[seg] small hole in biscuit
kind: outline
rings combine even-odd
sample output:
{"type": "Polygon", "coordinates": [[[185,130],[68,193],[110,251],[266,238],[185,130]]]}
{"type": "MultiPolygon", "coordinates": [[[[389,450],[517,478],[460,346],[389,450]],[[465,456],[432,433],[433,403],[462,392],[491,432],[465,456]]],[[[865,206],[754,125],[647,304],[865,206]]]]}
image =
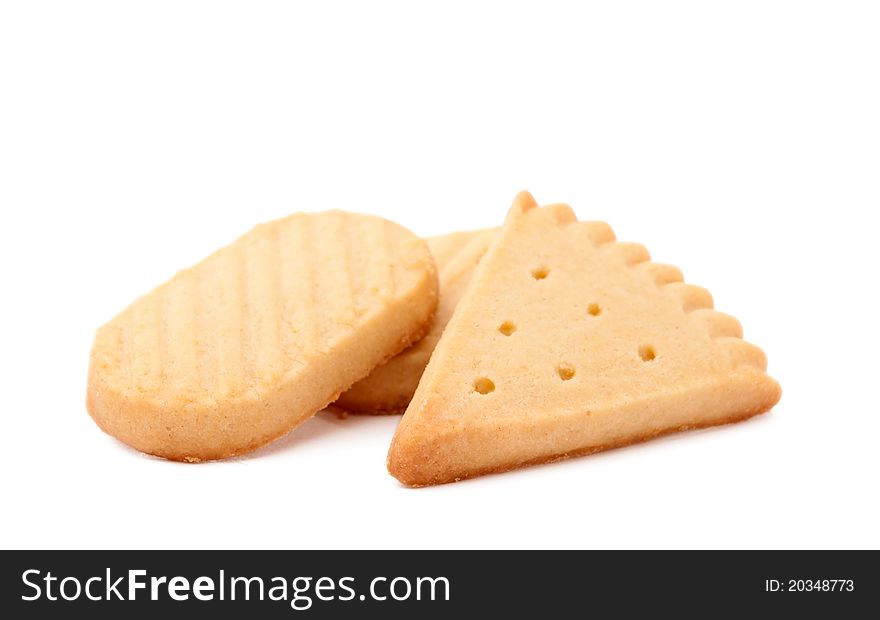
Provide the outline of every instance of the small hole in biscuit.
{"type": "Polygon", "coordinates": [[[504,321],[498,328],[499,332],[506,336],[510,336],[516,331],[517,327],[513,322],[509,321],[504,321]]]}
{"type": "Polygon", "coordinates": [[[575,374],[575,368],[569,364],[565,363],[560,363],[556,369],[559,376],[564,382],[573,378],[575,374]]]}
{"type": "Polygon", "coordinates": [[[590,303],[587,308],[588,314],[595,317],[600,315],[602,311],[600,306],[596,303],[590,303]]]}
{"type": "Polygon", "coordinates": [[[644,345],[639,348],[639,355],[643,362],[648,362],[654,360],[656,357],[656,353],[652,345],[644,345]]]}
{"type": "Polygon", "coordinates": [[[532,275],[534,279],[539,280],[545,279],[549,274],[549,269],[543,266],[536,268],[532,271],[532,275]]]}
{"type": "Polygon", "coordinates": [[[481,394],[487,394],[492,392],[495,390],[495,386],[494,382],[490,379],[484,377],[476,380],[474,386],[475,391],[481,394]]]}

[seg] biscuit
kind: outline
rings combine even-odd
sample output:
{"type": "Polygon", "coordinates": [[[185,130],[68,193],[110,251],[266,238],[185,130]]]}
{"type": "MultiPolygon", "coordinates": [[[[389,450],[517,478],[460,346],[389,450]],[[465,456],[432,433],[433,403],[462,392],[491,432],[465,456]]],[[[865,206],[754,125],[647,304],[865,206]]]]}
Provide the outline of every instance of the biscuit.
{"type": "Polygon", "coordinates": [[[769,410],[781,396],[780,386],[765,373],[766,358],[760,349],[743,341],[739,321],[712,309],[712,296],[703,288],[684,284],[678,268],[650,263],[647,250],[641,245],[617,242],[608,224],[577,221],[568,205],[538,206],[525,191],[517,197],[501,232],[481,262],[444,333],[393,438],[386,464],[391,474],[407,485],[418,486],[442,483],[603,450],[649,439],[666,433],[739,421],[769,410]]]}
{"type": "Polygon", "coordinates": [[[259,226],[191,268],[185,270],[134,303],[97,331],[90,359],[87,395],[87,411],[103,430],[140,451],[174,460],[197,461],[218,459],[245,453],[284,435],[337,398],[340,393],[426,333],[436,307],[438,286],[434,263],[426,243],[401,226],[376,217],[334,211],[316,214],[297,214],[259,226]]]}
{"type": "Polygon", "coordinates": [[[433,325],[421,340],[373,371],[368,377],[358,382],[343,394],[334,404],[350,413],[363,414],[382,414],[401,413],[409,403],[433,351],[454,311],[456,305],[467,287],[474,269],[497,233],[496,229],[453,233],[426,239],[437,266],[440,289],[440,296],[433,325]]]}

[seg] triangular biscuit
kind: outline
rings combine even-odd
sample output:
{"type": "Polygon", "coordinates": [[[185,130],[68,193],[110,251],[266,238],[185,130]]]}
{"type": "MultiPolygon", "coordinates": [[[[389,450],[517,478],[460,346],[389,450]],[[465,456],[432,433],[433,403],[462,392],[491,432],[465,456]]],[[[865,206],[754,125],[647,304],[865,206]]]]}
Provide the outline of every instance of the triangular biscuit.
{"type": "Polygon", "coordinates": [[[674,431],[735,422],[769,410],[780,399],[780,386],[764,372],[767,360],[760,349],[741,340],[741,328],[736,318],[712,310],[712,299],[707,290],[683,283],[679,269],[649,262],[649,254],[642,245],[617,242],[611,229],[604,223],[578,222],[570,208],[562,204],[539,208],[525,191],[517,197],[498,239],[487,252],[437,346],[393,440],[388,457],[388,470],[404,484],[415,486],[443,483],[629,444],[674,431]]]}

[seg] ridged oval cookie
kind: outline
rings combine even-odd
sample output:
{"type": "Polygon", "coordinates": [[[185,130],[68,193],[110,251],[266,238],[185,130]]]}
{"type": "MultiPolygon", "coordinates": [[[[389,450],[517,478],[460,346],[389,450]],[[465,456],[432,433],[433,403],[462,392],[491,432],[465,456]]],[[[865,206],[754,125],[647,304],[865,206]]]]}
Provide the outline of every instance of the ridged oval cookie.
{"type": "Polygon", "coordinates": [[[282,436],[317,412],[378,365],[420,338],[430,326],[437,302],[438,283],[434,263],[426,243],[405,228],[377,217],[333,211],[315,214],[297,214],[260,226],[142,297],[97,331],[90,359],[87,395],[87,411],[103,430],[140,451],[175,460],[195,461],[219,459],[247,452],[282,436]]]}

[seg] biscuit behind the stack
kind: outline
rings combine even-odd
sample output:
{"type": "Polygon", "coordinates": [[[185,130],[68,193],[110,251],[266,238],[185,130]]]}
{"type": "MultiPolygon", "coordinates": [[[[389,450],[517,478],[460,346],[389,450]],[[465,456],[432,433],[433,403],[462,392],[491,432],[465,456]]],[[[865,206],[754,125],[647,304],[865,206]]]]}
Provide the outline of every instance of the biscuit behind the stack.
{"type": "Polygon", "coordinates": [[[496,229],[453,233],[426,239],[438,269],[440,296],[434,323],[426,335],[415,344],[376,369],[367,377],[342,394],[335,405],[351,413],[380,414],[401,413],[409,403],[432,353],[468,284],[474,269],[497,233],[496,229]]]}
{"type": "Polygon", "coordinates": [[[135,302],[97,332],[90,359],[87,410],[103,430],[143,452],[177,460],[195,461],[224,458],[252,450],[286,433],[334,400],[340,393],[426,333],[437,303],[437,279],[433,260],[425,242],[402,227],[377,217],[335,211],[317,214],[298,214],[260,226],[135,302]]]}
{"type": "Polygon", "coordinates": [[[498,237],[481,262],[438,345],[394,437],[388,456],[388,470],[403,483],[415,486],[442,483],[624,445],[674,431],[734,422],[767,411],[780,399],[780,386],[764,372],[767,360],[760,349],[743,341],[737,319],[712,310],[712,298],[706,289],[685,284],[677,268],[651,263],[643,245],[616,242],[612,230],[603,223],[578,222],[567,205],[538,208],[529,194],[519,194],[498,237]]]}

